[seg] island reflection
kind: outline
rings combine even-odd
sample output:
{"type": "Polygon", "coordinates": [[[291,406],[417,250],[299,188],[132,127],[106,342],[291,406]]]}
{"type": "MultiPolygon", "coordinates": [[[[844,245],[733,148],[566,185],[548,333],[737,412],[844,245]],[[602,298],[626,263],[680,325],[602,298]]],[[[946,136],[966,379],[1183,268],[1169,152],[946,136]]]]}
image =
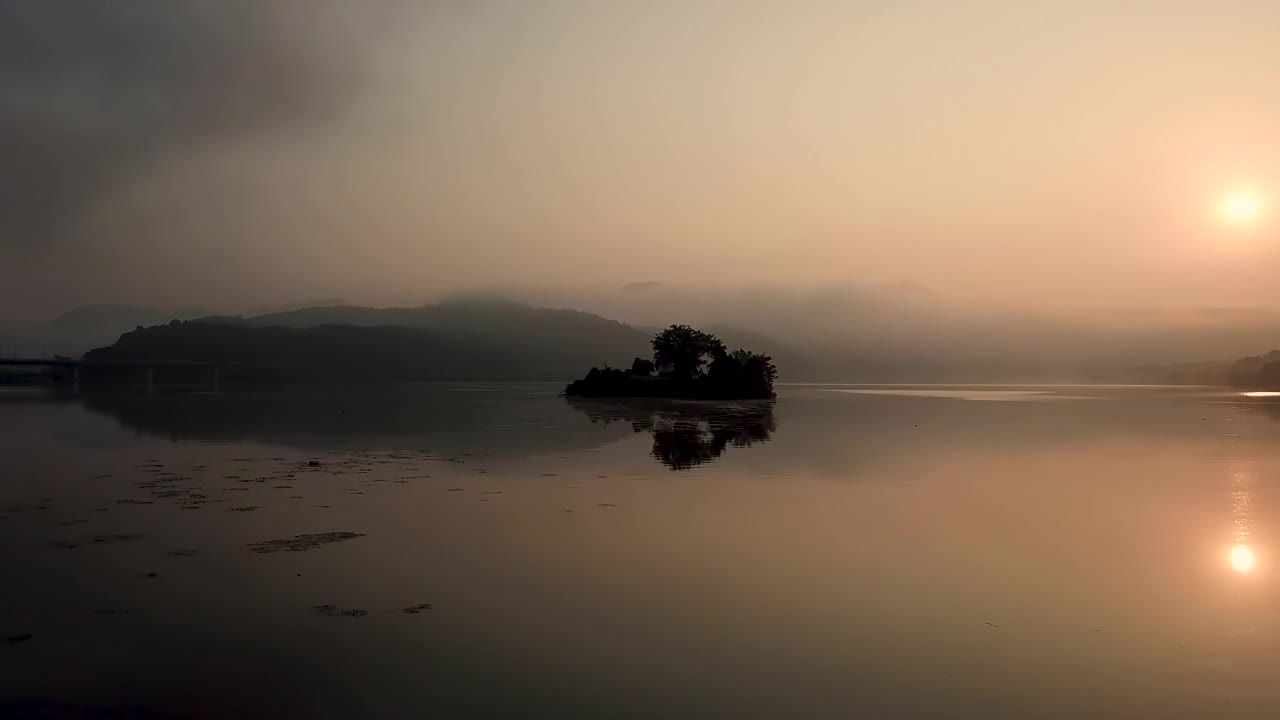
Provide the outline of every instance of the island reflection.
{"type": "Polygon", "coordinates": [[[634,433],[649,432],[653,436],[652,457],[673,471],[688,470],[716,460],[730,447],[741,448],[768,441],[776,428],[772,401],[737,403],[712,403],[629,400],[608,401],[567,398],[570,405],[588,416],[593,424],[598,423],[607,427],[614,424],[630,424],[634,433]]]}

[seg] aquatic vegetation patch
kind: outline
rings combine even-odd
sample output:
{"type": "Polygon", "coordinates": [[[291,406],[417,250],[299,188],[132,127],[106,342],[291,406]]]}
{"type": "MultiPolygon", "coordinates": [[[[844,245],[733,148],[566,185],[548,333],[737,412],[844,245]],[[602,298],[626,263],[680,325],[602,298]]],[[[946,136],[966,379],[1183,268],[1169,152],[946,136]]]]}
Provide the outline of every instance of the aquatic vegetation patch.
{"type": "Polygon", "coordinates": [[[359,618],[367,615],[368,611],[364,609],[356,608],[345,609],[326,604],[315,606],[314,609],[322,615],[329,617],[338,617],[359,618]]]}
{"type": "Polygon", "coordinates": [[[91,543],[98,544],[102,544],[116,542],[123,542],[141,539],[145,536],[137,533],[118,533],[114,534],[101,534],[93,536],[90,540],[91,543]]]}
{"type": "Polygon", "coordinates": [[[285,551],[294,552],[310,550],[320,546],[349,540],[365,536],[363,533],[357,533],[340,531],[315,534],[301,534],[289,539],[272,540],[254,544],[248,546],[251,551],[259,553],[269,553],[285,551]]]}

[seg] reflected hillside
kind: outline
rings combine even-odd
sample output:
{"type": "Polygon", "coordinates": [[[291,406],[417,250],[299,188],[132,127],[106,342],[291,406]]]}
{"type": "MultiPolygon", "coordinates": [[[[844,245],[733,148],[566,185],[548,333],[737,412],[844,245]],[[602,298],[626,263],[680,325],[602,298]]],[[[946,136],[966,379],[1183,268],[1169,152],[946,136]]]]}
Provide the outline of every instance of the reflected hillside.
{"type": "Polygon", "coordinates": [[[137,393],[103,393],[84,396],[86,408],[112,417],[132,431],[179,441],[214,442],[252,442],[319,450],[409,449],[444,454],[466,452],[513,458],[536,454],[572,452],[608,444],[629,434],[624,427],[596,425],[570,409],[545,385],[468,386],[399,384],[340,389],[251,392],[145,394],[137,393]]]}
{"type": "Polygon", "coordinates": [[[652,456],[671,470],[686,470],[714,461],[730,447],[741,448],[768,441],[776,426],[772,401],[724,404],[646,402],[642,401],[606,401],[569,398],[567,403],[601,426],[629,426],[634,433],[649,432],[653,438],[652,456]]]}
{"type": "Polygon", "coordinates": [[[1238,403],[1238,406],[1243,408],[1250,412],[1256,413],[1264,416],[1275,422],[1280,422],[1280,397],[1267,397],[1269,398],[1251,399],[1238,403]]]}

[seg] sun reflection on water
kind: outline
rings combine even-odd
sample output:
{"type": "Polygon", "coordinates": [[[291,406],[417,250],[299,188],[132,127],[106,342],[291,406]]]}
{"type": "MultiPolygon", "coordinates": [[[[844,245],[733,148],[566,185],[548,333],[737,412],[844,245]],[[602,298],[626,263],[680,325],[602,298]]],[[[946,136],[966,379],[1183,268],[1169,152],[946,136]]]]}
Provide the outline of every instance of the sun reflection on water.
{"type": "Polygon", "coordinates": [[[1232,548],[1230,555],[1230,563],[1235,570],[1241,573],[1247,573],[1253,569],[1255,562],[1254,554],[1247,544],[1239,544],[1232,548]]]}
{"type": "Polygon", "coordinates": [[[1229,552],[1229,563],[1235,571],[1242,574],[1251,572],[1255,568],[1256,561],[1254,553],[1249,544],[1254,518],[1254,512],[1252,492],[1254,473],[1247,471],[1236,471],[1232,473],[1231,504],[1231,512],[1233,516],[1234,536],[1234,545],[1229,552]]]}

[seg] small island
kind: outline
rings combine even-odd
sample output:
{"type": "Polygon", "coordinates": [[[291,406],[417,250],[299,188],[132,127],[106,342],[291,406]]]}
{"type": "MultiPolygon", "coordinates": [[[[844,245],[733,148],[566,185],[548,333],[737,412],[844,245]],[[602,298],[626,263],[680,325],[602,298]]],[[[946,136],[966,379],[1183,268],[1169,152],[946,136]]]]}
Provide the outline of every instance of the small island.
{"type": "Polygon", "coordinates": [[[635,358],[630,369],[592,368],[584,378],[575,381],[566,387],[565,395],[573,397],[660,398],[715,400],[768,399],[775,397],[773,385],[778,373],[770,356],[740,349],[729,352],[719,338],[686,325],[673,325],[658,333],[652,340],[653,360],[635,358]]]}

